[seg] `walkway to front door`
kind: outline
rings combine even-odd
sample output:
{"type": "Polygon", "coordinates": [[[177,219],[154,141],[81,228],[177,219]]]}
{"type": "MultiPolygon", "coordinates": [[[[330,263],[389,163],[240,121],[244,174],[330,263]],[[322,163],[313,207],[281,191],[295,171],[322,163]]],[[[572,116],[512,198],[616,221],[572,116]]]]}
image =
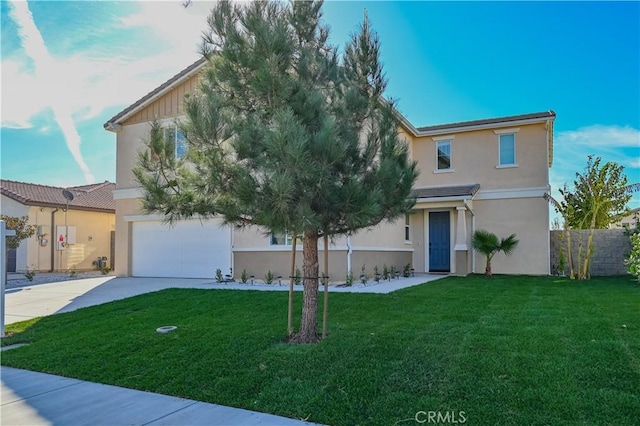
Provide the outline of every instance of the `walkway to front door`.
{"type": "Polygon", "coordinates": [[[450,272],[450,212],[446,211],[444,212],[429,212],[429,272],[450,272]]]}

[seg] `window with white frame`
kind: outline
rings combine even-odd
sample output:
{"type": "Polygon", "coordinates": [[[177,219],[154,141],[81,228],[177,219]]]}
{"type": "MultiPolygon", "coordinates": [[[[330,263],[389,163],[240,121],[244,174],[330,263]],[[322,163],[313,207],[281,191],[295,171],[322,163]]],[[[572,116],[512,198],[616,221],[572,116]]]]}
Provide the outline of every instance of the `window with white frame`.
{"type": "Polygon", "coordinates": [[[182,132],[178,129],[176,125],[171,125],[163,128],[165,140],[171,141],[174,145],[174,155],[176,159],[181,159],[185,157],[187,152],[187,145],[186,140],[182,132]]]}
{"type": "Polygon", "coordinates": [[[503,166],[516,165],[516,152],[515,133],[507,133],[499,135],[499,166],[503,166]]]}
{"type": "Polygon", "coordinates": [[[406,213],[408,214],[405,214],[405,241],[410,241],[410,214],[406,213]]]}
{"type": "Polygon", "coordinates": [[[451,170],[451,140],[442,140],[436,142],[437,149],[437,153],[436,170],[451,170]]]}
{"type": "MultiPolygon", "coordinates": [[[[275,245],[292,246],[293,234],[289,234],[287,231],[283,233],[272,233],[270,237],[270,245],[275,245]]],[[[300,233],[297,237],[296,245],[302,244],[302,236],[300,233]]]]}

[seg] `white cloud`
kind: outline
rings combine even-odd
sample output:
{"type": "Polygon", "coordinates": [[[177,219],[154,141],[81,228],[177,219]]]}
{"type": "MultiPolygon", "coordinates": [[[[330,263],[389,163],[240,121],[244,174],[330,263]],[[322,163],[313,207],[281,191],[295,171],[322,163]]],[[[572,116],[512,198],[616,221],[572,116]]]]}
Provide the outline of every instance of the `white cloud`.
{"type": "Polygon", "coordinates": [[[640,130],[634,128],[630,126],[618,126],[592,125],[575,130],[559,132],[556,136],[556,140],[559,144],[581,148],[586,147],[597,149],[601,149],[625,147],[640,147],[640,130]]]}
{"type": "MultiPolygon", "coordinates": [[[[107,56],[101,51],[77,51],[65,57],[52,57],[34,24],[26,34],[23,29],[24,49],[39,58],[45,58],[47,72],[38,73],[28,72],[29,57],[2,58],[3,81],[10,81],[12,84],[3,84],[3,103],[2,126],[9,128],[30,128],[34,118],[50,105],[63,103],[77,121],[95,118],[109,107],[129,105],[199,58],[197,50],[201,35],[206,26],[206,19],[215,2],[202,1],[194,2],[186,9],[177,1],[165,2],[140,2],[135,13],[121,17],[114,31],[120,33],[137,29],[149,34],[154,41],[148,48],[146,56],[132,56],[129,49],[131,40],[126,40],[126,45],[113,44],[107,56]]],[[[67,31],[65,37],[74,37],[73,32],[67,31]]],[[[28,10],[24,2],[21,7],[28,10]]]]}
{"type": "MultiPolygon", "coordinates": [[[[47,49],[39,30],[36,26],[31,13],[26,2],[10,2],[9,13],[18,28],[18,34],[26,54],[35,63],[35,77],[39,88],[43,90],[40,107],[47,105],[53,110],[55,118],[64,135],[68,148],[84,175],[85,179],[88,183],[93,183],[95,179],[83,158],[80,150],[81,140],[72,117],[72,111],[64,101],[66,93],[56,80],[56,76],[61,75],[58,63],[54,62],[47,49]]],[[[30,98],[23,95],[21,99],[21,103],[30,103],[30,98]]],[[[16,123],[21,124],[19,119],[16,123]]]]}
{"type": "Polygon", "coordinates": [[[636,156],[638,157],[633,157],[626,159],[622,164],[626,166],[624,167],[633,168],[640,168],[640,156],[636,156]]]}
{"type": "MultiPolygon", "coordinates": [[[[625,167],[625,172],[631,184],[640,181],[640,130],[627,126],[616,126],[592,125],[573,130],[557,132],[554,139],[554,163],[550,173],[550,183],[552,187],[552,195],[558,200],[560,196],[558,189],[566,183],[570,187],[572,187],[576,172],[582,173],[586,166],[588,155],[601,156],[603,162],[612,161],[625,167]]],[[[637,206],[640,201],[635,195],[629,206],[637,206]]]]}

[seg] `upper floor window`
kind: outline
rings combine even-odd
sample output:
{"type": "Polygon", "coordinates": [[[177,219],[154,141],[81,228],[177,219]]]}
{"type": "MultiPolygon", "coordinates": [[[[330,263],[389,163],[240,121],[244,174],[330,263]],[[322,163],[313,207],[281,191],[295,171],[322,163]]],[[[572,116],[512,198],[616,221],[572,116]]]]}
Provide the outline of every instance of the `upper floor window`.
{"type": "Polygon", "coordinates": [[[437,141],[437,170],[447,170],[451,169],[451,140],[437,141]]]}
{"type": "Polygon", "coordinates": [[[456,135],[446,135],[431,138],[436,142],[436,163],[434,173],[447,172],[453,172],[452,165],[452,153],[451,151],[452,141],[456,135]]]}
{"type": "Polygon", "coordinates": [[[174,155],[176,159],[181,159],[185,157],[187,152],[187,145],[186,140],[182,132],[175,125],[171,125],[163,128],[165,139],[174,143],[174,155]]]}
{"type": "MultiPolygon", "coordinates": [[[[293,234],[289,234],[287,231],[283,233],[272,233],[270,237],[270,245],[279,245],[292,246],[293,234]]],[[[297,236],[296,245],[302,244],[302,236],[301,234],[297,236]]]]}
{"type": "Polygon", "coordinates": [[[513,165],[516,163],[515,158],[515,134],[505,134],[499,136],[499,165],[513,165]]]}
{"type": "Polygon", "coordinates": [[[410,214],[406,213],[408,214],[405,214],[405,241],[410,241],[410,214]]]}
{"type": "Polygon", "coordinates": [[[513,129],[506,129],[493,131],[498,135],[498,167],[517,167],[516,144],[516,133],[520,130],[517,128],[513,129]]]}

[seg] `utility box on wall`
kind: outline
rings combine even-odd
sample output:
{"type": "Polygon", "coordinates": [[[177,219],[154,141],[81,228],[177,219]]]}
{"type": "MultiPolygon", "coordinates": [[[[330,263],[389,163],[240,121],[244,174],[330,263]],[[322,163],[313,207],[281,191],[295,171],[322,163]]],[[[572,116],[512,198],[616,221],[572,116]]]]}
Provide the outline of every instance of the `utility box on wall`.
{"type": "Polygon", "coordinates": [[[57,250],[64,250],[67,245],[71,245],[76,244],[76,226],[70,226],[66,227],[64,226],[56,226],[56,234],[57,250]]]}

